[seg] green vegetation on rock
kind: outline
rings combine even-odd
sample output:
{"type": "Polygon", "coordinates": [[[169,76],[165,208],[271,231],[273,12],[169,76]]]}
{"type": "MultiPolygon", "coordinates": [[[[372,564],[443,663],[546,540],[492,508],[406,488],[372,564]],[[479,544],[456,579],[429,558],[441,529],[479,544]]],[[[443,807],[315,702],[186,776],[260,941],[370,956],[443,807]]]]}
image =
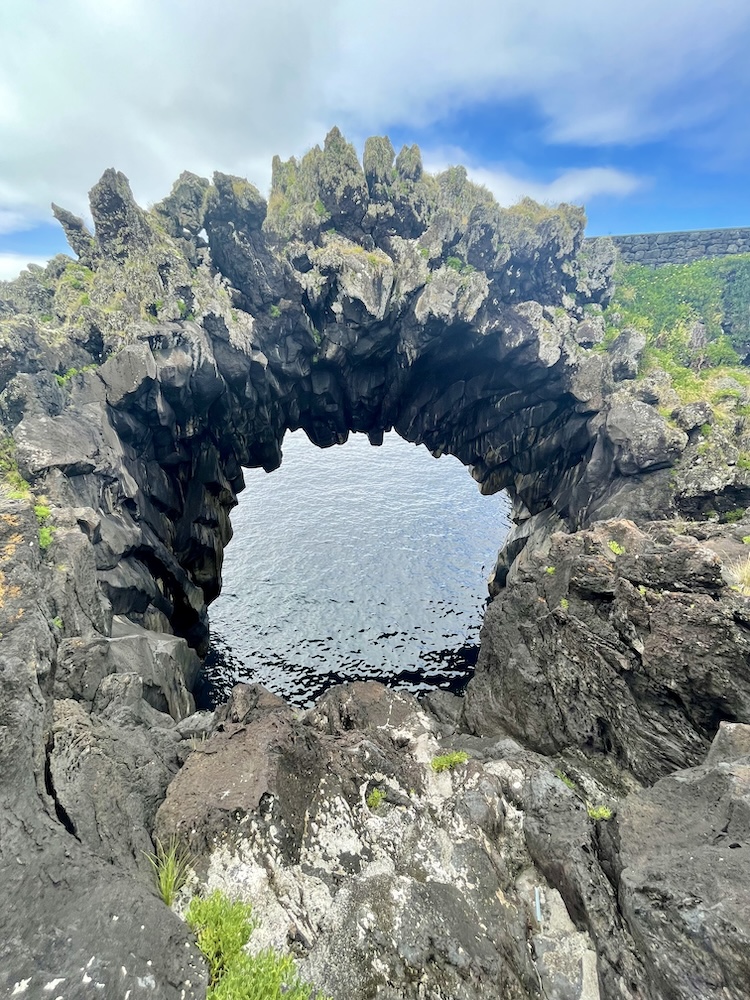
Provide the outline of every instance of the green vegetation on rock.
{"type": "Polygon", "coordinates": [[[42,525],[38,531],[38,540],[40,549],[44,552],[49,548],[53,540],[54,527],[50,525],[42,525]]]}
{"type": "Polygon", "coordinates": [[[369,809],[373,811],[377,810],[382,805],[385,800],[385,794],[379,787],[374,787],[367,796],[366,803],[369,809]]]}
{"type": "Polygon", "coordinates": [[[441,773],[447,770],[450,770],[459,765],[466,763],[469,759],[469,755],[464,751],[453,751],[443,755],[439,755],[433,758],[431,762],[432,770],[437,773],[441,773]]]}
{"type": "Polygon", "coordinates": [[[30,486],[20,473],[16,457],[16,451],[15,442],[9,437],[0,441],[0,482],[8,499],[27,499],[30,495],[30,486]]]}
{"type": "Polygon", "coordinates": [[[606,821],[612,818],[613,812],[611,808],[605,805],[601,805],[595,806],[587,802],[587,811],[589,818],[595,821],[606,821]]]}
{"type": "Polygon", "coordinates": [[[156,837],[154,853],[147,853],[146,856],[153,870],[157,887],[162,898],[166,905],[171,906],[175,899],[178,891],[185,885],[192,862],[189,853],[173,838],[165,845],[156,837]]]}
{"type": "Polygon", "coordinates": [[[571,790],[576,791],[577,787],[575,783],[566,773],[559,769],[555,771],[556,778],[557,777],[571,790]]]}
{"type": "Polygon", "coordinates": [[[647,334],[649,348],[668,352],[681,364],[696,368],[737,364],[738,354],[750,348],[750,254],[700,260],[684,265],[668,265],[657,268],[636,264],[618,264],[615,273],[615,291],[604,317],[611,328],[635,327],[647,334]]]}
{"type": "Polygon", "coordinates": [[[207,1000],[303,1000],[325,1000],[322,994],[300,979],[292,957],[267,948],[253,954],[243,950],[257,925],[252,916],[251,905],[238,901],[233,901],[219,891],[215,891],[205,898],[193,897],[186,912],[186,921],[196,935],[198,945],[208,965],[210,980],[207,1000]]]}

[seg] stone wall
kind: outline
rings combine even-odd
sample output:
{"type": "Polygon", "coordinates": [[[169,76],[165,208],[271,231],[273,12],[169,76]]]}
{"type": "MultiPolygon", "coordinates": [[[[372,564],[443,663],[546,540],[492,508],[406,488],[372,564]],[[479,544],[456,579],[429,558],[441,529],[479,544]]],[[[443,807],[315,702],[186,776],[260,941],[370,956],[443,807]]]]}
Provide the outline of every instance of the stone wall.
{"type": "Polygon", "coordinates": [[[732,228],[728,229],[622,235],[611,237],[618,249],[623,260],[627,263],[638,263],[653,266],[688,263],[697,259],[743,253],[750,253],[750,228],[732,228]]]}

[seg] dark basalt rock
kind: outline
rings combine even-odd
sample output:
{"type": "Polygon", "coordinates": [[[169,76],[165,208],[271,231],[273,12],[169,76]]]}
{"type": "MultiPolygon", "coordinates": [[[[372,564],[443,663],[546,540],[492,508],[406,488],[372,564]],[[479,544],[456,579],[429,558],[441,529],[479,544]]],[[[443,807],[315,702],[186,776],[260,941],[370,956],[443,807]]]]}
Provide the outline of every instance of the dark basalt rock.
{"type": "Polygon", "coordinates": [[[605,852],[610,852],[621,910],[636,940],[655,993],[666,1000],[697,996],[724,996],[737,1000],[745,998],[750,980],[750,870],[746,856],[750,843],[750,726],[722,724],[704,765],[665,778],[625,801],[605,839],[605,852]]]}
{"type": "Polygon", "coordinates": [[[750,636],[743,616],[744,598],[726,593],[716,552],[696,541],[650,524],[645,531],[626,521],[605,521],[573,534],[553,534],[546,548],[528,545],[515,566],[513,584],[501,591],[487,610],[476,676],[469,686],[465,706],[467,722],[475,732],[506,732],[542,753],[555,753],[572,746],[608,754],[643,781],[652,781],[677,767],[701,762],[721,719],[747,718],[750,675],[750,636]]]}
{"type": "Polygon", "coordinates": [[[337,129],[300,161],[276,162],[269,204],[241,177],[184,175],[152,213],[136,206],[124,175],[108,170],[92,192],[93,238],[73,215],[56,208],[80,264],[60,257],[0,287],[0,727],[0,869],[2,876],[0,982],[6,991],[87,996],[100,982],[107,995],[202,997],[206,986],[186,927],[156,899],[145,857],[155,828],[191,843],[202,877],[257,888],[270,940],[295,947],[305,970],[335,996],[420,998],[422,976],[435,996],[655,1000],[740,996],[747,940],[741,902],[744,743],[728,753],[725,722],[745,723],[750,709],[750,617],[736,572],[750,524],[731,521],[750,501],[745,416],[714,422],[701,403],[682,407],[663,372],[632,380],[640,346],[632,336],[613,357],[586,349],[601,340],[601,308],[612,291],[609,243],[582,249],[583,212],[524,204],[503,210],[458,167],[431,178],[415,146],[394,155],[388,139],[370,140],[363,167],[337,129]],[[285,431],[299,427],[323,447],[362,431],[376,444],[387,430],[464,462],[484,492],[510,491],[515,524],[495,571],[477,673],[460,708],[436,697],[424,707],[375,685],[332,691],[301,718],[270,693],[242,687],[215,713],[197,714],[190,691],[208,636],[207,607],[220,590],[222,556],[245,466],[278,467],[285,431]],[[428,763],[442,749],[463,749],[473,758],[460,772],[436,775],[428,763]],[[670,815],[711,817],[686,838],[659,835],[670,815]],[[735,889],[709,874],[724,854],[735,889]],[[386,796],[382,814],[366,805],[376,786],[386,796]],[[608,801],[617,819],[597,821],[594,807],[608,801]]]}

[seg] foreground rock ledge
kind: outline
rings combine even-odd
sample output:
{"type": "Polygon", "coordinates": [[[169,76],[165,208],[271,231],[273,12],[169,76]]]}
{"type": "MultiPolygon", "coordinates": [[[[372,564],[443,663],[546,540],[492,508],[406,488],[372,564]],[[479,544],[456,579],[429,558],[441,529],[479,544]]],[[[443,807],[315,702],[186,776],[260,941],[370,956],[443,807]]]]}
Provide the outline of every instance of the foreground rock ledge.
{"type": "Polygon", "coordinates": [[[177,833],[194,852],[198,885],[219,885],[254,898],[269,941],[294,950],[308,976],[338,999],[379,997],[743,998],[749,993],[747,900],[748,602],[737,574],[748,553],[750,478],[739,457],[750,441],[743,405],[716,418],[706,402],[682,406],[664,378],[635,379],[641,341],[623,333],[610,354],[598,351],[613,256],[606,241],[582,249],[583,215],[577,209],[500,208],[458,169],[429,178],[414,147],[395,155],[386,139],[368,141],[363,167],[337,129],[301,162],[276,163],[270,202],[239,177],[181,175],[170,196],[148,213],[135,204],[124,176],[108,170],[90,195],[95,232],[58,207],[77,262],[61,256],[0,287],[0,767],[0,928],[0,983],[10,995],[205,997],[206,971],[183,922],[156,898],[147,861],[153,835],[177,833]],[[285,431],[301,427],[322,447],[364,431],[376,445],[387,430],[462,460],[486,492],[509,490],[515,525],[497,561],[477,672],[462,702],[435,693],[424,705],[370,685],[333,690],[303,717],[262,690],[242,688],[215,714],[196,713],[191,693],[207,643],[207,607],[219,591],[222,555],[244,466],[277,467],[285,431]],[[436,775],[429,761],[445,747],[471,755],[460,769],[436,775]],[[377,811],[366,805],[374,786],[386,797],[377,811]]]}

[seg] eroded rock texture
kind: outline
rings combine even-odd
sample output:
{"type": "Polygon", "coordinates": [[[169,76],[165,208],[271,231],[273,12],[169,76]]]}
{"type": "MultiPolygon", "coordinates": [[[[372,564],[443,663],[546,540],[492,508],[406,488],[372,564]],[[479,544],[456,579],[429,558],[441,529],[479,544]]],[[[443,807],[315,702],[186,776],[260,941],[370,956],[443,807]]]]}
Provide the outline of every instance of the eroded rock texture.
{"type": "Polygon", "coordinates": [[[60,990],[64,996],[203,997],[206,978],[185,928],[155,897],[146,858],[155,828],[190,841],[200,878],[259,895],[273,940],[294,946],[307,971],[336,997],[382,997],[737,998],[747,996],[744,750],[725,755],[726,721],[744,733],[750,695],[747,599],[732,588],[750,525],[734,517],[750,504],[745,408],[734,386],[737,408],[718,420],[705,402],[681,405],[664,372],[635,379],[643,343],[634,331],[600,351],[614,251],[606,240],[582,248],[583,213],[571,207],[502,209],[458,167],[429,177],[414,146],[395,154],[386,138],[367,141],[363,166],[337,129],[300,161],[275,162],[269,203],[241,177],[181,175],[169,197],[148,213],[135,204],[125,176],[108,170],[90,194],[95,233],[64,209],[54,208],[78,259],[58,258],[0,287],[0,651],[2,754],[0,983],[9,990],[60,990]],[[264,692],[241,690],[215,715],[196,714],[191,692],[208,637],[207,607],[220,590],[222,557],[244,466],[278,467],[285,430],[301,428],[323,448],[364,431],[376,445],[387,430],[463,461],[485,492],[509,490],[515,523],[495,569],[477,674],[463,702],[432,697],[429,714],[407,699],[366,688],[332,693],[302,719],[264,692]],[[459,774],[435,775],[428,764],[443,737],[473,758],[459,774]],[[668,811],[685,817],[692,808],[708,817],[684,841],[660,835],[668,811]],[[365,805],[373,786],[387,796],[381,812],[365,805]]]}

